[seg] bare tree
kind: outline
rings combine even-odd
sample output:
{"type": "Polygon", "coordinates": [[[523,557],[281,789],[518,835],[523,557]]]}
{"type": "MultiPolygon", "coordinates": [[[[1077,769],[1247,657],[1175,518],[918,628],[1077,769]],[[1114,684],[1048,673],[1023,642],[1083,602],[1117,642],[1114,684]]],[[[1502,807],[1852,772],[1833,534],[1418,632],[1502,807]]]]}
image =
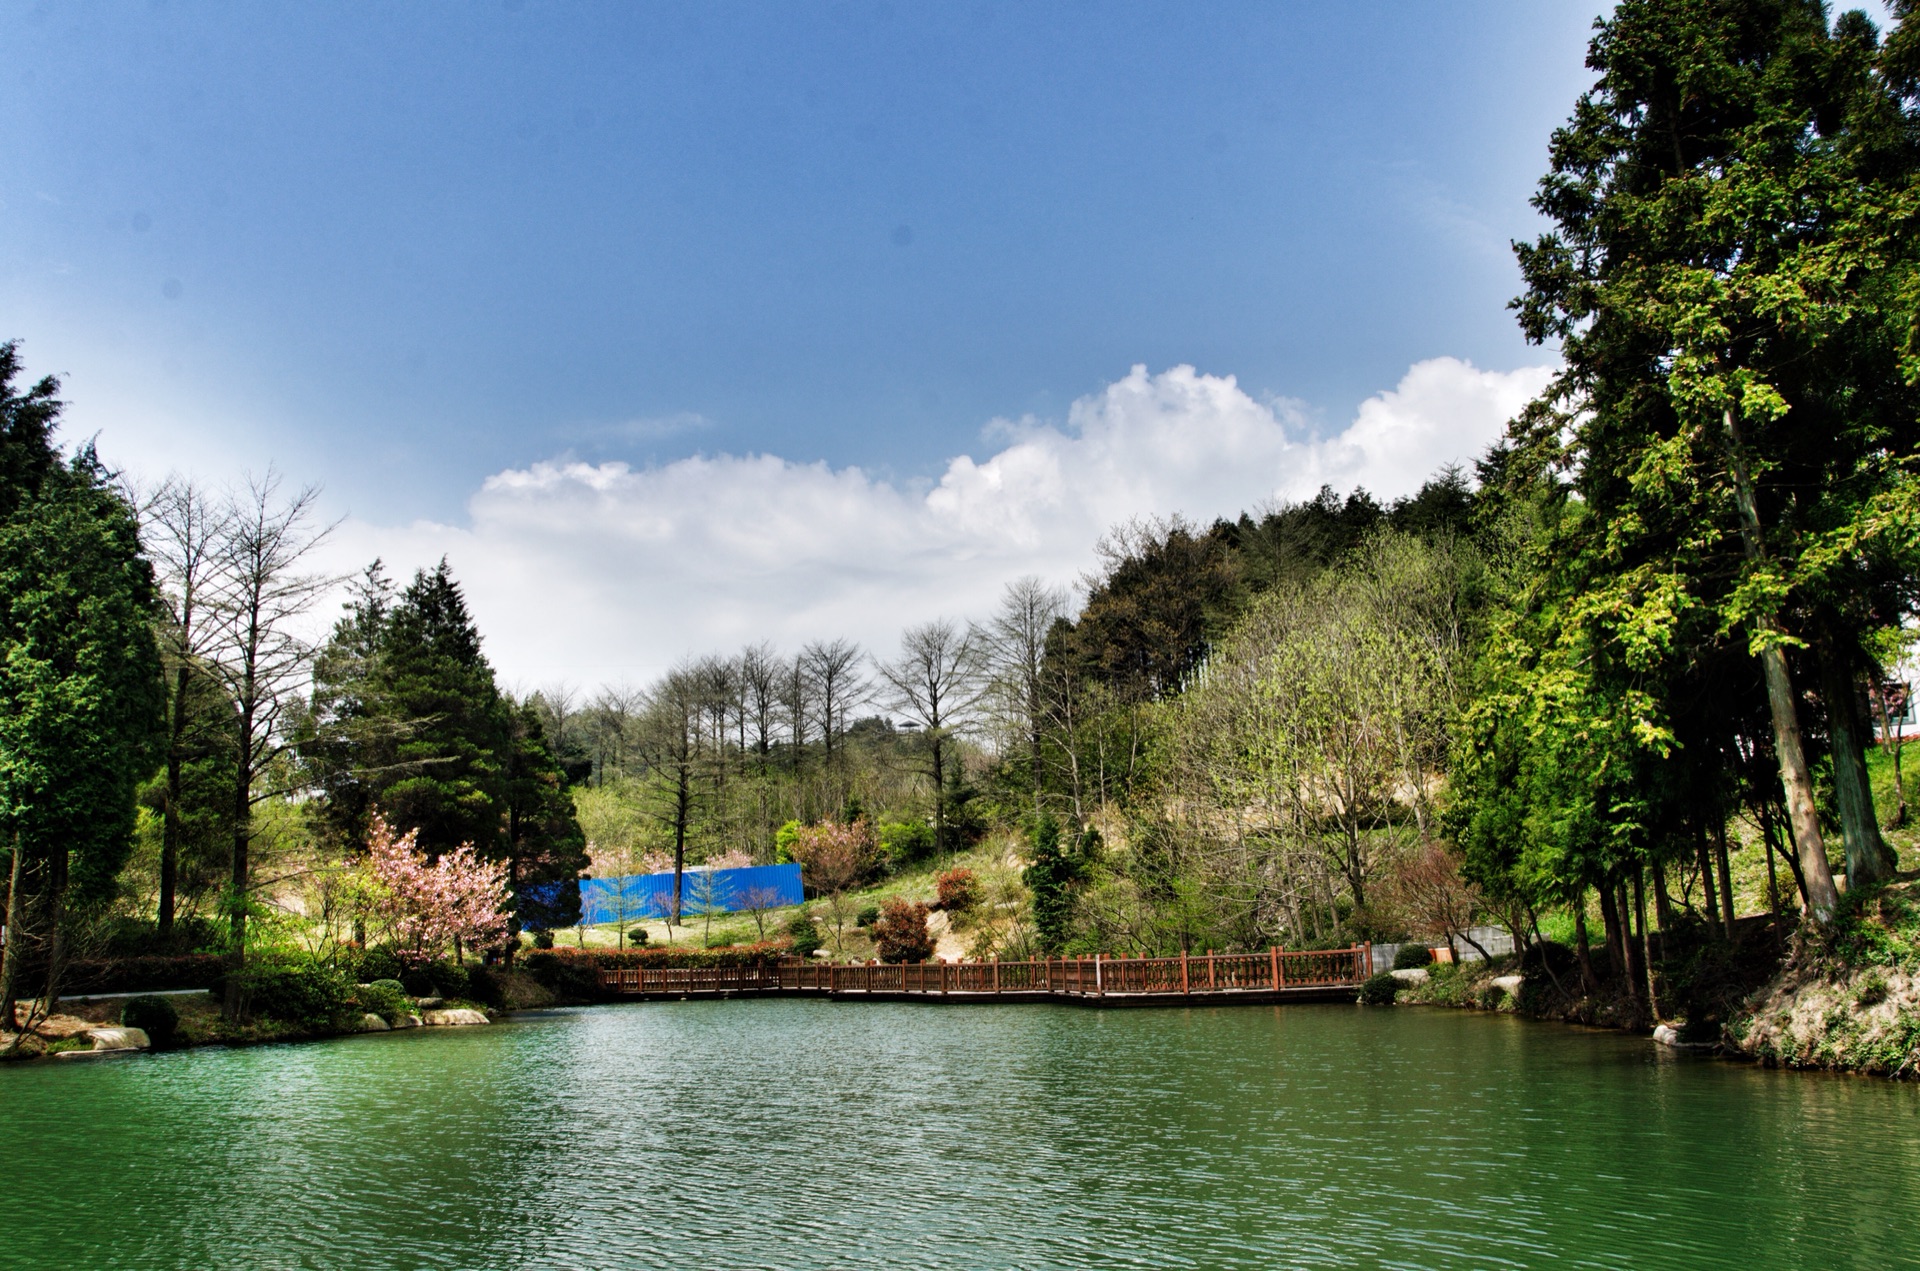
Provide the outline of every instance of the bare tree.
{"type": "MultiPolygon", "coordinates": [[[[232,965],[244,965],[248,900],[252,887],[252,808],[280,791],[268,789],[263,779],[289,745],[279,727],[284,710],[296,700],[310,667],[311,649],[297,629],[302,616],[338,580],[304,569],[310,554],[332,529],[312,525],[317,488],[309,486],[283,497],[279,475],[270,470],[263,479],[251,480],[228,498],[213,559],[208,612],[214,626],[208,659],[234,709],[234,823],[228,898],[232,965]]],[[[229,975],[225,1009],[237,1014],[243,1002],[241,977],[229,975]]]]}
{"type": "Polygon", "coordinates": [[[948,849],[945,815],[947,762],[953,733],[967,723],[983,692],[984,647],[973,630],[963,631],[952,621],[941,619],[909,628],[903,633],[901,655],[891,663],[876,663],[890,706],[919,725],[928,756],[933,792],[935,842],[942,850],[948,849]]]}
{"type": "Polygon", "coordinates": [[[645,763],[660,783],[656,797],[661,810],[656,814],[672,834],[674,879],[668,921],[670,928],[681,916],[687,843],[696,807],[697,779],[702,758],[703,694],[697,667],[681,666],[671,671],[646,693],[646,709],[640,732],[645,763]]]}
{"type": "Polygon", "coordinates": [[[782,666],[783,706],[787,721],[790,771],[797,778],[803,765],[804,750],[809,733],[809,723],[815,708],[816,686],[806,658],[803,654],[782,666]]]}
{"type": "Polygon", "coordinates": [[[1068,596],[1064,588],[1050,587],[1030,574],[1010,582],[1005,589],[999,609],[978,634],[991,684],[991,701],[1004,733],[1017,737],[1026,750],[1035,811],[1039,810],[1043,781],[1042,748],[1046,714],[1045,689],[1046,640],[1055,623],[1064,616],[1068,596]]]}
{"type": "Polygon", "coordinates": [[[596,784],[604,785],[608,771],[624,774],[630,747],[634,742],[636,718],[644,704],[644,694],[624,685],[603,687],[586,712],[586,728],[594,761],[596,784]]]}
{"type": "Polygon", "coordinates": [[[804,649],[799,660],[815,688],[825,756],[828,763],[832,762],[836,738],[845,730],[847,713],[866,700],[869,688],[859,672],[863,655],[858,645],[842,637],[831,641],[810,643],[804,649]]]}
{"type": "MultiPolygon", "coordinates": [[[[743,649],[738,661],[744,707],[742,723],[751,736],[750,747],[764,773],[770,753],[776,721],[781,705],[782,682],[787,668],[768,643],[763,642],[743,649]]],[[[743,750],[748,745],[743,738],[743,750]]]]}
{"type": "Polygon", "coordinates": [[[142,509],[146,544],[154,562],[168,613],[159,630],[166,684],[167,739],[156,933],[163,942],[171,936],[175,918],[184,765],[209,754],[223,740],[207,724],[216,717],[203,699],[216,688],[210,670],[221,628],[207,608],[225,532],[225,511],[189,480],[173,476],[150,496],[142,509]]]}

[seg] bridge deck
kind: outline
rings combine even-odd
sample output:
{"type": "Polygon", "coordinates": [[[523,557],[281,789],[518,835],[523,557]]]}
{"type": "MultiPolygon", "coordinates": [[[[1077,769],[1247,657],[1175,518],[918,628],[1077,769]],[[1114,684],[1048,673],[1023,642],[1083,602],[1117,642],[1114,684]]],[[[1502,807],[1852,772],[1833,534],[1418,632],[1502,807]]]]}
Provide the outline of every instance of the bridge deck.
{"type": "Polygon", "coordinates": [[[1069,1001],[1115,1006],[1160,1004],[1194,1000],[1248,1004],[1336,998],[1350,994],[1367,975],[1371,948],[1363,944],[1346,949],[1294,952],[1273,949],[1261,954],[1204,954],[1159,958],[1095,957],[1007,962],[933,962],[917,964],[813,964],[795,960],[766,965],[701,968],[610,968],[600,971],[601,986],[620,995],[639,998],[715,998],[741,996],[807,996],[854,1001],[943,1001],[953,1003],[1069,1001]]]}

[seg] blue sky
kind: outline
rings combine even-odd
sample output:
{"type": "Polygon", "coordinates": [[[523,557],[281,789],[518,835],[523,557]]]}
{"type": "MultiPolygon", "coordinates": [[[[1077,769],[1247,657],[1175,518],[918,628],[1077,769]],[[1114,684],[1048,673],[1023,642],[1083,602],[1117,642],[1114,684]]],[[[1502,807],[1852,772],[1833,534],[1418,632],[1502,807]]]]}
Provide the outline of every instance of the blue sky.
{"type": "MultiPolygon", "coordinates": [[[[1518,284],[1506,242],[1536,230],[1527,202],[1552,128],[1573,106],[1595,5],[1570,3],[1144,5],[1055,3],[201,5],[0,5],[10,68],[0,85],[0,333],[25,340],[28,367],[65,373],[73,430],[148,479],[177,466],[217,479],[269,463],[326,487],[347,550],[452,554],[504,631],[510,595],[544,576],[539,559],[484,579],[488,524],[523,549],[545,534],[561,556],[630,533],[617,555],[649,558],[704,542],[730,593],[805,566],[821,589],[843,588],[864,564],[820,543],[783,562],[739,543],[739,524],[676,525],[664,541],[632,526],[682,498],[782,499],[811,472],[845,497],[911,505],[1034,436],[1087,443],[1086,422],[1187,408],[1243,410],[1207,387],[1226,380],[1294,447],[1250,487],[1207,458],[1204,424],[1191,481],[1093,505],[1032,540],[1034,571],[1069,577],[1099,515],[1227,511],[1321,476],[1390,485],[1401,478],[1299,448],[1339,437],[1429,358],[1519,375],[1552,359],[1522,343],[1504,306],[1518,284]],[[613,501],[613,525],[569,541],[613,501]],[[1164,377],[1191,366],[1200,389],[1164,377]]],[[[595,650],[510,632],[500,653],[524,675],[641,676],[673,652],[668,634],[595,650]]],[[[605,607],[606,593],[649,583],[643,564],[577,579],[565,603],[605,607]]],[[[980,544],[934,537],[908,549],[918,569],[984,558],[980,544]]],[[[750,604],[719,622],[705,603],[687,646],[768,623],[750,604]]],[[[776,631],[782,637],[876,621],[851,600],[776,631]]],[[[974,605],[988,572],[925,596],[974,605]]],[[[985,553],[1001,577],[1024,571],[1017,544],[985,553]]],[[[1459,433],[1464,453],[1485,444],[1482,420],[1459,433]]],[[[1481,385],[1504,408],[1514,382],[1481,385]]]]}

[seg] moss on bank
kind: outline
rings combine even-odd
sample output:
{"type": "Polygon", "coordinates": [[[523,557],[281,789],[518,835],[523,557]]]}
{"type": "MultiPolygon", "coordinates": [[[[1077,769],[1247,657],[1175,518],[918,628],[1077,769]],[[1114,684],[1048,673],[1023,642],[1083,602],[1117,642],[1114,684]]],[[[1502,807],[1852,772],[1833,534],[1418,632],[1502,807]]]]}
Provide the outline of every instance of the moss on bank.
{"type": "Polygon", "coordinates": [[[1776,976],[1743,1004],[1726,1026],[1724,1042],[1730,1051],[1765,1063],[1868,1073],[1907,1078],[1920,1077],[1920,881],[1907,879],[1848,903],[1831,929],[1798,938],[1776,976]]]}
{"type": "Polygon", "coordinates": [[[1722,1054],[1769,1064],[1920,1079],[1920,879],[1908,878],[1850,902],[1830,929],[1783,938],[1761,919],[1746,920],[1733,946],[1691,940],[1681,931],[1657,969],[1658,998],[1653,1016],[1619,984],[1605,983],[1588,992],[1565,950],[1555,946],[1528,954],[1524,970],[1516,958],[1431,968],[1426,982],[1402,986],[1398,1003],[1511,1012],[1544,1019],[1645,1032],[1658,1023],[1669,1025],[1687,1042],[1717,1043],[1722,1054]]]}

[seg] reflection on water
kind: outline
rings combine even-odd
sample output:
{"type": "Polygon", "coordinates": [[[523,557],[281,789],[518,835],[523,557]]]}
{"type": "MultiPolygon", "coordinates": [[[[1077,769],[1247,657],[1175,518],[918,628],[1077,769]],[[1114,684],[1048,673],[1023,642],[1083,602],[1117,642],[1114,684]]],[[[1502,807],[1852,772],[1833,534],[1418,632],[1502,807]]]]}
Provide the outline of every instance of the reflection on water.
{"type": "Polygon", "coordinates": [[[0,1071],[0,1116],[13,1158],[0,1194],[0,1266],[108,1265],[145,1268],[848,1267],[1593,1266],[1883,1267],[1920,1264],[1920,1089],[1663,1057],[1645,1040],[1463,1013],[1314,1006],[1099,1011],[1075,1007],[738,1001],[633,1005],[533,1015],[501,1026],[0,1071]]]}

